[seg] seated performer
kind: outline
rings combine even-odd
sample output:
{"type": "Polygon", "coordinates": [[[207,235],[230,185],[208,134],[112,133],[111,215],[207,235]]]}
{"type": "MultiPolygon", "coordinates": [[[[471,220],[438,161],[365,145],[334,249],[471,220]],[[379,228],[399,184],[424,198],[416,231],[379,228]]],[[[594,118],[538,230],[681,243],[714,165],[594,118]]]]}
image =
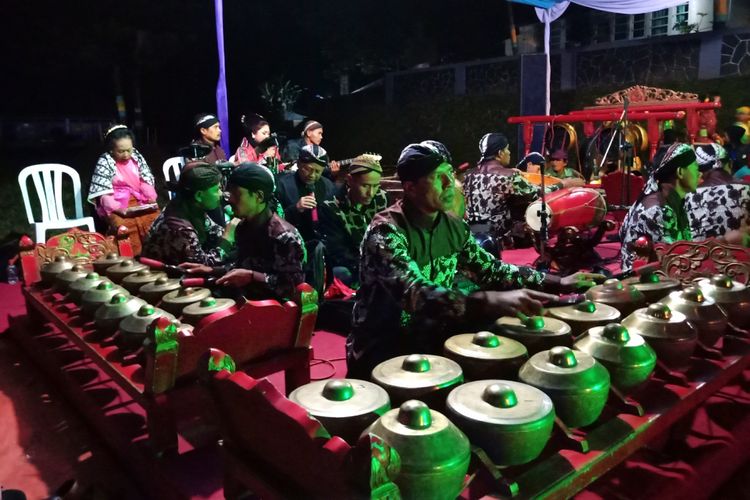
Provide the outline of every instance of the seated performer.
{"type": "Polygon", "coordinates": [[[689,193],[685,199],[685,209],[688,214],[692,238],[696,240],[711,238],[720,238],[730,243],[741,244],[744,238],[743,234],[750,225],[750,185],[743,183],[731,175],[731,165],[728,160],[726,151],[718,143],[695,146],[697,162],[702,173],[703,181],[694,193],[689,193]]]}
{"type": "Polygon", "coordinates": [[[750,168],[747,163],[750,157],[750,146],[744,143],[747,136],[744,128],[738,125],[732,125],[725,131],[727,142],[725,144],[729,159],[732,165],[733,174],[736,178],[741,179],[745,176],[750,175],[750,168]]]}
{"type": "Polygon", "coordinates": [[[142,255],[173,265],[189,262],[213,266],[223,263],[233,246],[233,235],[234,225],[228,224],[226,230],[211,220],[207,213],[219,207],[221,199],[220,174],[217,168],[206,163],[192,163],[185,166],[176,187],[176,196],[154,222],[143,246],[142,255]]]}
{"type": "Polygon", "coordinates": [[[640,236],[648,236],[653,243],[672,243],[679,240],[692,240],[688,216],[684,206],[684,201],[687,193],[695,192],[700,176],[695,153],[690,145],[678,143],[671,146],[666,152],[660,163],[654,170],[638,200],[630,209],[621,226],[620,233],[622,244],[621,252],[622,270],[630,270],[635,256],[631,247],[640,236]]]}
{"type": "Polygon", "coordinates": [[[731,171],[731,167],[726,150],[720,145],[716,143],[696,145],[695,148],[696,158],[701,175],[701,182],[699,187],[704,187],[728,184],[737,181],[733,177],[731,171]]]}
{"type": "Polygon", "coordinates": [[[750,107],[746,106],[742,106],[737,108],[735,112],[735,121],[734,125],[740,127],[744,129],[744,133],[741,139],[743,144],[747,144],[750,143],[750,107]]]}
{"type": "Polygon", "coordinates": [[[549,153],[549,165],[544,174],[563,180],[562,181],[565,188],[580,186],[584,186],[585,182],[581,174],[574,169],[568,166],[568,153],[563,149],[559,149],[549,153]]]}
{"type": "Polygon", "coordinates": [[[108,222],[111,231],[122,225],[128,227],[130,240],[136,255],[140,254],[142,241],[146,236],[153,221],[158,215],[158,209],[155,205],[157,196],[154,186],[154,178],[146,161],[134,146],[134,134],[124,125],[115,125],[107,131],[105,138],[109,149],[98,158],[91,181],[88,197],[88,201],[95,205],[98,214],[108,222]],[[129,207],[143,206],[154,204],[150,209],[135,213],[128,212],[129,207]]]}
{"type": "Polygon", "coordinates": [[[544,168],[546,162],[544,157],[541,153],[535,152],[530,152],[518,162],[515,168],[523,172],[535,174],[541,174],[544,168]]]}
{"type": "Polygon", "coordinates": [[[222,132],[218,118],[212,114],[203,113],[196,115],[194,121],[195,137],[191,144],[198,145],[205,145],[210,147],[211,151],[201,159],[206,163],[213,164],[220,162],[224,162],[227,160],[226,155],[220,144],[222,132]]]}
{"type": "Polygon", "coordinates": [[[292,297],[296,287],[304,281],[303,265],[305,258],[303,242],[297,230],[290,224],[271,211],[269,203],[275,189],[274,177],[267,168],[255,163],[246,163],[240,165],[230,176],[227,184],[234,213],[241,221],[237,227],[235,237],[237,252],[236,261],[225,267],[213,268],[192,264],[181,265],[192,273],[224,274],[215,283],[241,289],[247,299],[260,299],[273,298],[279,300],[292,297]]]}
{"type": "Polygon", "coordinates": [[[335,186],[330,180],[322,176],[323,170],[327,167],[326,150],[316,145],[302,147],[298,161],[299,168],[292,174],[281,176],[278,181],[278,197],[285,214],[285,218],[295,226],[307,243],[320,240],[318,229],[318,217],[317,208],[318,204],[331,199],[335,193],[335,186]]]}
{"type": "Polygon", "coordinates": [[[502,239],[512,230],[511,206],[526,206],[538,196],[538,188],[526,180],[519,171],[508,167],[510,163],[510,151],[507,139],[502,133],[490,133],[483,136],[479,143],[481,158],[476,168],[469,171],[465,177],[463,187],[466,200],[466,219],[474,234],[489,234],[495,241],[499,251],[502,247],[502,239]]]}
{"type": "Polygon", "coordinates": [[[284,166],[281,161],[281,157],[272,136],[269,122],[262,116],[254,113],[250,113],[241,117],[242,126],[245,135],[235,154],[234,163],[238,165],[241,163],[252,162],[258,163],[263,165],[270,169],[274,174],[284,170],[284,166]]]}
{"type": "MultiPolygon", "coordinates": [[[[308,120],[303,126],[300,139],[291,139],[287,141],[283,148],[282,155],[284,161],[290,164],[297,162],[301,151],[306,146],[320,146],[323,139],[323,125],[315,120],[308,120]]],[[[327,176],[332,173],[334,174],[338,173],[340,167],[338,162],[334,161],[330,161],[326,155],[327,166],[327,170],[323,173],[327,176]]]]}
{"type": "Polygon", "coordinates": [[[380,189],[380,181],[382,174],[379,155],[364,154],[354,159],[349,168],[345,188],[335,197],[322,203],[320,207],[320,229],[324,244],[327,266],[332,269],[333,275],[348,286],[356,288],[359,281],[359,249],[365,232],[374,215],[387,207],[386,193],[380,189]]]}
{"type": "Polygon", "coordinates": [[[594,284],[588,280],[604,277],[585,273],[561,278],[537,272],[531,268],[504,264],[479,247],[465,222],[447,212],[456,193],[452,166],[438,149],[424,142],[407,146],[402,152],[397,164],[398,174],[404,189],[404,198],[375,216],[365,235],[361,252],[361,283],[353,313],[353,329],[347,340],[348,377],[368,379],[375,364],[401,354],[441,352],[444,340],[464,326],[461,322],[468,319],[481,325],[502,315],[537,314],[542,310],[542,301],[551,300],[556,296],[523,288],[528,286],[555,292],[594,284]],[[511,290],[507,291],[478,291],[467,295],[454,285],[459,269],[470,275],[483,290],[511,290]]]}
{"type": "Polygon", "coordinates": [[[287,175],[280,176],[278,180],[277,195],[280,205],[284,212],[286,219],[298,229],[304,240],[308,258],[305,271],[306,275],[306,281],[320,293],[323,292],[325,277],[324,249],[320,232],[318,216],[318,205],[332,198],[335,194],[335,185],[327,178],[322,176],[327,164],[327,156],[324,149],[316,145],[310,145],[302,148],[298,161],[298,169],[287,175]]]}

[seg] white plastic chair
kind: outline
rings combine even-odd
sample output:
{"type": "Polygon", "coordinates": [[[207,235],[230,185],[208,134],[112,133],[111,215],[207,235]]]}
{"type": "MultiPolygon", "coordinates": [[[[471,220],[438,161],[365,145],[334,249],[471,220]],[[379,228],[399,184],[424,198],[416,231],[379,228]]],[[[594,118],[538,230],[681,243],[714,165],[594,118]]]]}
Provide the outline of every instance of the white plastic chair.
{"type": "Polygon", "coordinates": [[[87,226],[89,231],[94,232],[95,230],[93,217],[84,217],[83,213],[80,180],[78,172],[70,166],[59,164],[39,164],[26,167],[19,173],[18,180],[21,190],[28,220],[35,230],[35,242],[40,243],[46,243],[46,230],[59,229],[65,229],[82,226],[87,226]],[[70,176],[73,186],[75,205],[75,219],[66,219],[63,207],[62,184],[64,174],[70,176]],[[27,182],[31,175],[41,208],[42,216],[42,221],[35,221],[29,196],[27,182]]]}
{"type": "MultiPolygon", "coordinates": [[[[185,158],[181,156],[175,156],[177,157],[172,157],[166,160],[163,165],[163,175],[166,183],[172,180],[177,181],[179,180],[182,168],[185,164],[185,158]]],[[[168,191],[169,198],[172,199],[174,195],[172,191],[168,191]]]]}

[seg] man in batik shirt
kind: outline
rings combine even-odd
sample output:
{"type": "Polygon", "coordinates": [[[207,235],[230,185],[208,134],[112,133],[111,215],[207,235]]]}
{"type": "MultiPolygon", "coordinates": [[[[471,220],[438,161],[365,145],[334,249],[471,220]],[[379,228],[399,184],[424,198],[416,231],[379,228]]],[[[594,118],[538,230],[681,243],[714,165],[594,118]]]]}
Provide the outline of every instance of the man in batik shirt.
{"type": "Polygon", "coordinates": [[[365,154],[354,159],[348,171],[345,188],[333,199],[324,201],[320,208],[320,227],[325,248],[326,264],[332,269],[333,275],[347,285],[356,288],[359,278],[359,249],[366,230],[374,215],[387,207],[387,198],[385,192],[380,189],[380,183],[382,172],[379,155],[365,154]]]}
{"type": "Polygon", "coordinates": [[[732,167],[725,149],[717,143],[710,143],[694,147],[702,180],[695,193],[688,193],[685,198],[685,209],[688,214],[691,233],[694,240],[701,240],[709,238],[719,238],[731,243],[739,244],[747,240],[747,233],[750,226],[750,184],[742,183],[732,176],[732,167]]]}
{"type": "Polygon", "coordinates": [[[235,216],[241,219],[235,234],[237,253],[236,261],[229,266],[211,269],[204,266],[187,266],[192,273],[202,273],[223,274],[215,283],[241,289],[245,297],[251,299],[275,298],[279,300],[292,297],[296,287],[304,281],[303,265],[305,258],[304,244],[296,228],[271,211],[269,204],[275,189],[273,174],[266,168],[254,163],[242,163],[229,177],[227,186],[235,216]]]}
{"type": "Polygon", "coordinates": [[[502,315],[537,314],[542,310],[542,301],[553,300],[556,296],[524,288],[530,287],[554,292],[593,284],[590,280],[600,276],[583,273],[561,278],[537,272],[531,268],[515,266],[503,263],[478,246],[465,222],[447,212],[456,194],[453,169],[441,149],[427,142],[406,146],[397,163],[398,174],[404,188],[404,199],[376,215],[366,232],[361,251],[360,276],[361,280],[353,315],[353,329],[347,340],[347,363],[350,377],[367,379],[376,364],[401,354],[441,352],[444,340],[470,321],[485,324],[502,315]],[[458,269],[473,277],[482,290],[467,295],[454,285],[458,269]]]}
{"type": "Polygon", "coordinates": [[[518,170],[509,168],[511,155],[507,138],[502,133],[490,133],[483,136],[479,143],[481,158],[476,168],[469,171],[465,177],[463,186],[466,202],[466,218],[474,234],[489,234],[495,241],[499,251],[502,247],[502,239],[511,232],[513,224],[511,208],[518,207],[525,211],[526,206],[538,196],[538,188],[527,181],[518,170]]]}
{"type": "Polygon", "coordinates": [[[177,183],[170,183],[176,195],[153,223],[144,242],[141,255],[173,265],[177,265],[186,262],[210,266],[214,266],[223,264],[232,248],[234,239],[234,225],[230,224],[225,228],[216,224],[207,214],[219,207],[222,195],[220,187],[220,173],[215,166],[200,162],[195,162],[185,166],[177,183]]]}
{"type": "Polygon", "coordinates": [[[676,143],[668,148],[659,164],[651,175],[640,197],[630,209],[620,228],[622,270],[631,270],[635,257],[633,245],[639,237],[646,236],[654,243],[671,243],[682,240],[692,241],[689,219],[684,203],[687,194],[695,192],[700,178],[700,173],[693,148],[688,144],[676,143]]]}

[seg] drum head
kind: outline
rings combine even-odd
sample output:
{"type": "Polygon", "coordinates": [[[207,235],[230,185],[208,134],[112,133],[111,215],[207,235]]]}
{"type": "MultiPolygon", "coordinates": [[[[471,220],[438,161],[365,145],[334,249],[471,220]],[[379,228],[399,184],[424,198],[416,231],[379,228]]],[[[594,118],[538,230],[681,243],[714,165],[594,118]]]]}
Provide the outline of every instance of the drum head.
{"type": "MultiPolygon", "coordinates": [[[[541,231],[541,219],[540,212],[543,205],[541,201],[535,201],[528,206],[525,213],[525,219],[527,224],[533,231],[537,232],[541,231]]],[[[553,214],[549,205],[549,204],[544,203],[547,214],[547,224],[548,228],[551,226],[553,214]]]]}

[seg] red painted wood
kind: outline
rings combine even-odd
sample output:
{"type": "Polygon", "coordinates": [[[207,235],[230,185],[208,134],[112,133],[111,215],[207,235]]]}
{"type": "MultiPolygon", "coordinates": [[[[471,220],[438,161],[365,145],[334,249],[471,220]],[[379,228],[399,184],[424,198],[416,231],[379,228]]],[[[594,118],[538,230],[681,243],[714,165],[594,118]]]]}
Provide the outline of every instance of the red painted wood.
{"type": "Polygon", "coordinates": [[[243,373],[230,373],[224,370],[210,376],[208,387],[221,423],[225,451],[225,496],[236,499],[246,489],[268,499],[303,498],[343,498],[378,497],[374,490],[387,488],[390,493],[395,488],[386,476],[370,478],[371,460],[386,461],[390,457],[371,451],[370,438],[362,439],[355,449],[338,437],[331,437],[317,420],[309,416],[306,410],[285,398],[266,380],[256,380],[243,373]]]}

